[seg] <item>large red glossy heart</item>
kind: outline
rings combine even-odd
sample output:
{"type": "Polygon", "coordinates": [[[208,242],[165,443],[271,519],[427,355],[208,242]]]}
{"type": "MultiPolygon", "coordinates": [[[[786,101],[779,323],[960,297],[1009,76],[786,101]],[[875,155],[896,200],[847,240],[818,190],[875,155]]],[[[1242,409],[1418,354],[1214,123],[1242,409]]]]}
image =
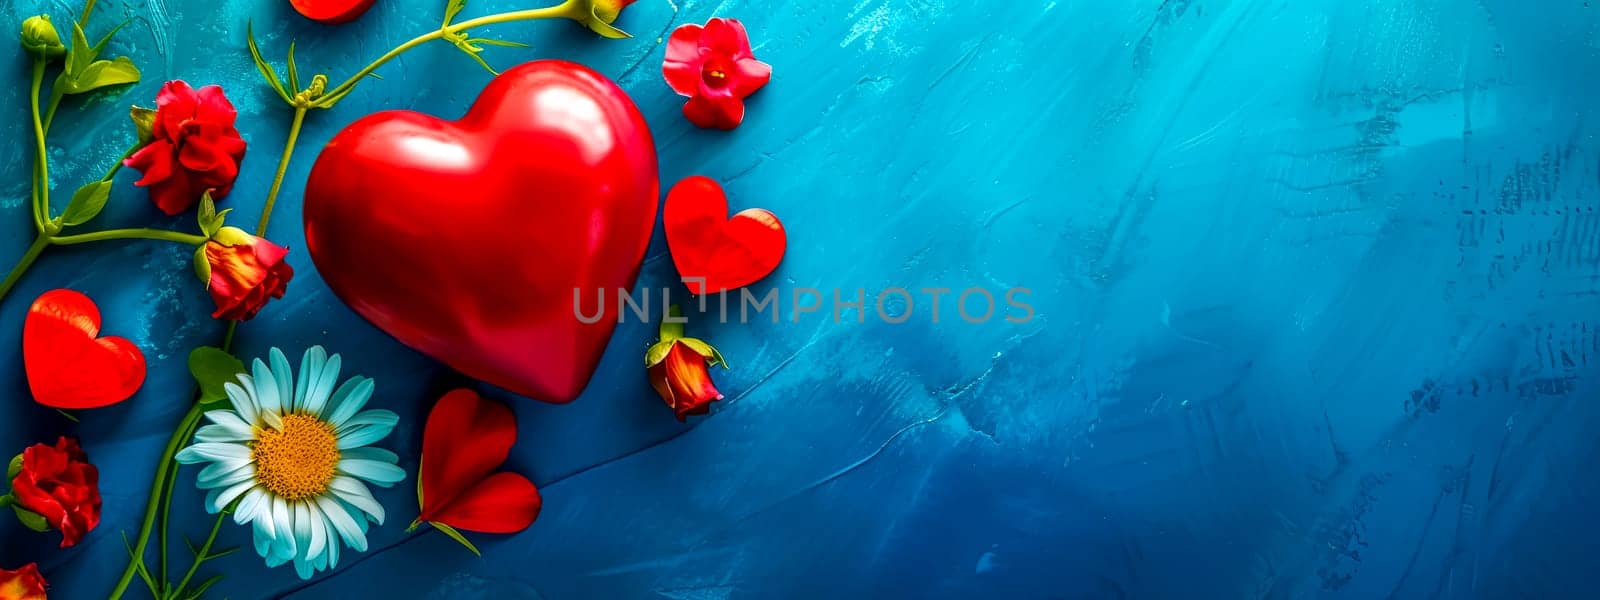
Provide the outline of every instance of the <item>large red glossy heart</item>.
{"type": "Polygon", "coordinates": [[[505,71],[487,86],[464,118],[451,122],[406,110],[373,114],[345,128],[325,147],[309,175],[303,210],[308,251],[325,282],[352,309],[401,342],[472,377],[542,401],[567,402],[577,397],[586,385],[614,329],[616,293],[632,286],[653,230],[659,191],[656,154],[645,120],[623,91],[604,76],[580,65],[561,61],[536,61],[505,71]]]}
{"type": "Polygon", "coordinates": [[[64,288],[45,292],[34,302],[24,323],[23,342],[24,366],[30,389],[35,401],[43,405],[63,409],[88,409],[111,405],[131,397],[142,385],[146,376],[146,362],[142,353],[132,342],[120,337],[97,337],[101,324],[101,315],[95,303],[82,293],[64,288]]]}
{"type": "Polygon", "coordinates": [[[663,215],[663,224],[672,257],[682,279],[693,294],[716,293],[739,288],[752,284],[769,274],[779,265],[786,250],[786,234],[782,224],[774,214],[764,209],[750,208],[728,217],[728,203],[723,189],[713,180],[699,175],[680,181],[669,193],[663,215]]]}

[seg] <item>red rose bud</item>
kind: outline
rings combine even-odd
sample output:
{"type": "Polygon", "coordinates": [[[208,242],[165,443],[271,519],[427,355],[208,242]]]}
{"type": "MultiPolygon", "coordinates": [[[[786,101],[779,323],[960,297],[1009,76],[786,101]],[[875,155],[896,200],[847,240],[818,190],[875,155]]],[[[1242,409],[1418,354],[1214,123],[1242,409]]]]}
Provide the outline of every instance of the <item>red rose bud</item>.
{"type": "Polygon", "coordinates": [[[270,299],[283,297],[288,283],[293,275],[293,269],[284,261],[287,249],[233,227],[222,227],[215,236],[202,245],[194,257],[197,274],[207,283],[209,291],[217,307],[212,318],[240,321],[252,319],[270,299]]]}
{"type": "Polygon", "coordinates": [[[719,365],[726,367],[724,359],[716,349],[700,339],[682,337],[683,322],[671,322],[681,317],[680,308],[674,305],[669,310],[669,318],[661,324],[661,340],[648,350],[645,360],[651,385],[673,411],[680,422],[685,421],[687,416],[708,414],[710,403],[725,398],[716,388],[709,374],[709,367],[719,365]]]}
{"type": "Polygon", "coordinates": [[[124,165],[142,171],[143,176],[135,185],[149,188],[150,199],[167,215],[176,215],[195,205],[206,191],[210,190],[213,198],[220,199],[227,195],[239,173],[239,164],[245,154],[246,144],[235,127],[237,113],[219,86],[211,85],[195,90],[180,80],[168,82],[159,92],[152,131],[153,140],[125,161],[124,165]]]}
{"type": "Polygon", "coordinates": [[[0,569],[0,600],[47,600],[45,591],[46,581],[39,572],[36,563],[30,563],[15,570],[0,569]]]}
{"type": "Polygon", "coordinates": [[[754,58],[746,30],[740,22],[732,19],[712,18],[703,26],[690,24],[679,27],[670,35],[662,71],[670,88],[680,95],[689,98],[683,110],[687,119],[699,127],[730,130],[741,124],[745,112],[744,99],[769,83],[772,67],[754,58]]]}
{"type": "Polygon", "coordinates": [[[69,547],[76,544],[100,522],[101,498],[98,486],[98,473],[74,439],[60,437],[54,446],[35,444],[24,451],[19,460],[13,463],[17,468],[11,479],[10,500],[25,525],[34,526],[30,521],[41,519],[46,527],[60,531],[63,537],[60,547],[69,547]]]}

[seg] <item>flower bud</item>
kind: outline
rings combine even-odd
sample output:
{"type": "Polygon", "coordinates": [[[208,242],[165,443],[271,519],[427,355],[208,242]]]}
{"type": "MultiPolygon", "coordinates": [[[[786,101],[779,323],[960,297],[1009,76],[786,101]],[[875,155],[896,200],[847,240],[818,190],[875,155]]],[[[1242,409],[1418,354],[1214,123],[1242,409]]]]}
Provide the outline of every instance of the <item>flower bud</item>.
{"type": "Polygon", "coordinates": [[[55,59],[64,56],[67,49],[62,43],[58,33],[47,15],[36,15],[25,20],[22,24],[20,36],[22,47],[28,52],[38,57],[48,59],[55,59]]]}
{"type": "Polygon", "coordinates": [[[624,9],[638,0],[587,0],[587,8],[580,2],[579,11],[588,14],[576,19],[582,24],[604,37],[613,38],[626,38],[627,34],[610,25],[616,21],[624,9]]]}

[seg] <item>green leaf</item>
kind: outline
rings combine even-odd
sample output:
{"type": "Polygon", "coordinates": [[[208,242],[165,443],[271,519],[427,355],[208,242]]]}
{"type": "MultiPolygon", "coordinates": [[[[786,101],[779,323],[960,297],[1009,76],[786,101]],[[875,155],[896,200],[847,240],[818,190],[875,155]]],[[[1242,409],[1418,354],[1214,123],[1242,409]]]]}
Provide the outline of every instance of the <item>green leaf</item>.
{"type": "Polygon", "coordinates": [[[123,21],[107,33],[92,46],[96,56],[100,53],[118,31],[124,27],[130,21],[123,21]]]}
{"type": "Polygon", "coordinates": [[[154,139],[153,130],[153,124],[156,113],[154,110],[141,107],[135,105],[130,107],[130,117],[135,126],[138,139],[141,144],[147,144],[154,139]]]}
{"type": "Polygon", "coordinates": [[[23,454],[18,454],[11,459],[8,466],[6,480],[9,482],[14,479],[21,471],[23,464],[23,454]]]}
{"type": "Polygon", "coordinates": [[[236,376],[245,372],[245,365],[238,359],[220,348],[202,346],[194,349],[190,354],[188,362],[190,370],[200,388],[200,403],[205,404],[221,401],[227,398],[224,384],[236,381],[236,376]]]}
{"type": "Polygon", "coordinates": [[[221,550],[209,552],[203,559],[208,561],[212,560],[230,555],[238,551],[242,547],[236,546],[221,550]]]}
{"type": "Polygon", "coordinates": [[[301,90],[298,77],[298,71],[294,56],[296,43],[292,40],[289,46],[286,68],[287,66],[288,88],[297,92],[301,90]]]}
{"type": "Polygon", "coordinates": [[[530,44],[502,40],[479,38],[477,39],[468,39],[469,43],[500,47],[529,48],[530,44]]]}
{"type": "Polygon", "coordinates": [[[12,507],[19,521],[26,527],[37,532],[45,532],[50,530],[49,522],[42,516],[14,504],[12,507]]]}
{"type": "Polygon", "coordinates": [[[110,61],[104,60],[95,61],[86,66],[83,71],[65,81],[65,94],[80,94],[111,86],[137,83],[140,79],[141,73],[128,57],[122,56],[110,61]]]}
{"type": "Polygon", "coordinates": [[[204,593],[224,578],[224,574],[219,574],[208,579],[201,583],[194,591],[187,595],[185,600],[196,600],[203,597],[204,593]]]}
{"type": "Polygon", "coordinates": [[[448,0],[446,8],[443,23],[444,26],[449,26],[453,20],[465,7],[467,0],[448,0]]]}
{"type": "Polygon", "coordinates": [[[481,557],[481,552],[457,530],[450,526],[442,523],[429,522],[430,525],[464,546],[476,555],[481,557]]]}
{"type": "Polygon", "coordinates": [[[196,276],[209,288],[212,269],[205,254],[205,244],[197,248],[193,257],[193,265],[196,276]]]}
{"type": "Polygon", "coordinates": [[[91,220],[102,212],[109,198],[112,185],[110,181],[99,180],[87,184],[81,187],[75,192],[61,216],[63,225],[70,226],[80,225],[91,220]]]}
{"type": "Polygon", "coordinates": [[[293,104],[293,100],[285,90],[274,69],[264,58],[253,35],[252,25],[247,22],[247,44],[255,65],[265,81],[286,103],[293,104]]]}
{"type": "Polygon", "coordinates": [[[90,46],[80,24],[73,22],[72,44],[68,51],[64,67],[64,79],[72,79],[83,72],[98,57],[98,50],[90,46]]]}
{"type": "Polygon", "coordinates": [[[665,340],[653,344],[647,351],[645,358],[645,366],[648,368],[653,367],[665,360],[675,342],[671,340],[665,340]]]}
{"type": "Polygon", "coordinates": [[[203,193],[197,213],[197,221],[202,234],[209,239],[217,235],[224,225],[227,216],[233,209],[228,209],[218,212],[215,207],[215,203],[211,196],[211,189],[203,193]]]}

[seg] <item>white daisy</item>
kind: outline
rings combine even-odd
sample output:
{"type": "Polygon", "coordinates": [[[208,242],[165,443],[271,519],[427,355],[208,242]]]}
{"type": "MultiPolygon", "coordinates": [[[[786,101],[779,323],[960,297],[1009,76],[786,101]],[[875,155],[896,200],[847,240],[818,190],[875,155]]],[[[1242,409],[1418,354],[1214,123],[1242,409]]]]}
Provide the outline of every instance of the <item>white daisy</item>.
{"type": "Polygon", "coordinates": [[[341,541],[358,552],[366,551],[368,521],[381,525],[386,514],[367,487],[368,483],[388,488],[406,477],[393,452],[366,446],[389,435],[399,418],[389,410],[362,410],[375,389],[371,379],[355,375],[334,390],[340,367],[340,356],[328,356],[320,346],[305,351],[296,383],[285,355],[276,347],[270,351],[270,367],[257,358],[251,375],[238,375],[238,382],[224,386],[233,408],[204,413],[211,423],[197,430],[194,443],[175,456],[183,464],[211,463],[199,473],[197,486],[208,491],[206,509],[215,514],[237,501],[232,518],[239,525],[254,523],[254,547],[272,568],[292,561],[301,579],[337,566],[341,541]]]}

